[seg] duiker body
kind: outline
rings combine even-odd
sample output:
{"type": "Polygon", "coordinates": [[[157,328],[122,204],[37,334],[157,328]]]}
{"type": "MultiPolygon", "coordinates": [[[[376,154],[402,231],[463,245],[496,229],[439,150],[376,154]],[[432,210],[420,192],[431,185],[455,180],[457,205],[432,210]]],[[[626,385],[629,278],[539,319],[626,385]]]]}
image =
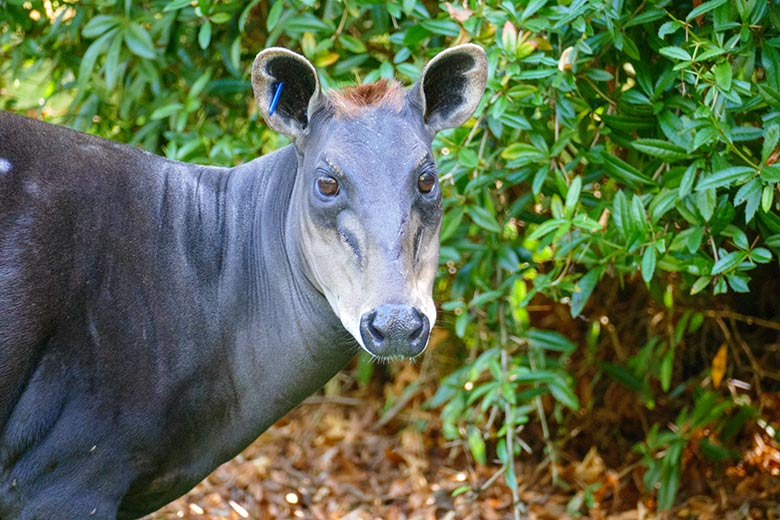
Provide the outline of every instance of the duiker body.
{"type": "Polygon", "coordinates": [[[406,91],[389,81],[328,94],[321,92],[315,69],[301,56],[280,48],[260,52],[253,67],[253,91],[268,126],[291,137],[294,144],[233,169],[178,163],[89,135],[0,112],[0,519],[138,518],[186,492],[218,465],[236,454],[281,416],[332,377],[361,347],[378,358],[411,357],[423,351],[436,316],[431,291],[437,263],[441,200],[430,143],[436,131],[464,123],[479,102],[486,79],[486,59],[480,47],[468,44],[441,53],[426,66],[418,83],[406,91]]]}

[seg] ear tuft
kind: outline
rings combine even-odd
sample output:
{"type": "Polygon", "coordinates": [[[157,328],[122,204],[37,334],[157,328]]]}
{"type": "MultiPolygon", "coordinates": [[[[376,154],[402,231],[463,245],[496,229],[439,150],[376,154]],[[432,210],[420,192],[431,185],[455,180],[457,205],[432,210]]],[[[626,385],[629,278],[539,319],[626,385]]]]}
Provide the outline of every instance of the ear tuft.
{"type": "Polygon", "coordinates": [[[471,116],[481,100],[487,80],[487,58],[484,50],[475,44],[465,44],[445,50],[432,59],[423,70],[417,86],[419,90],[419,97],[424,107],[424,119],[429,128],[435,132],[447,128],[459,127],[471,116]]]}
{"type": "Polygon", "coordinates": [[[260,52],[254,62],[252,72],[252,85],[257,104],[267,125],[276,131],[294,138],[298,137],[308,126],[310,105],[319,99],[320,88],[316,70],[306,58],[289,50],[281,48],[270,48],[260,52]],[[284,84],[279,92],[279,83],[284,84]]]}

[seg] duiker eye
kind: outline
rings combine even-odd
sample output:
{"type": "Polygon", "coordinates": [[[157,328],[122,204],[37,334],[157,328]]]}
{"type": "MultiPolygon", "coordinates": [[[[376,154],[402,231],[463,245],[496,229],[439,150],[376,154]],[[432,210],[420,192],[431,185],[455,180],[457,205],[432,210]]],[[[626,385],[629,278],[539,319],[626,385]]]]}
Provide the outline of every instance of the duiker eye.
{"type": "Polygon", "coordinates": [[[432,173],[428,172],[421,173],[418,178],[418,188],[421,193],[430,193],[435,186],[437,179],[436,175],[432,173]]]}
{"type": "Polygon", "coordinates": [[[326,175],[322,175],[317,178],[316,182],[316,186],[318,191],[322,196],[327,197],[334,197],[339,193],[340,189],[339,184],[337,180],[331,176],[326,175]]]}

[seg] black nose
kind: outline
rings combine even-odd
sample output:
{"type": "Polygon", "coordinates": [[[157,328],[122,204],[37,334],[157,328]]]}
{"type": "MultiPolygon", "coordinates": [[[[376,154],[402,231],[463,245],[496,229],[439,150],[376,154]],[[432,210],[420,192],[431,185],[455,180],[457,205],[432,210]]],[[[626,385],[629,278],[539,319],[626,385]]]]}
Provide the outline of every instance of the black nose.
{"type": "Polygon", "coordinates": [[[374,355],[380,357],[415,357],[423,351],[427,343],[430,330],[430,325],[427,317],[415,308],[408,305],[390,304],[384,304],[362,316],[360,326],[361,337],[367,350],[374,355]]]}

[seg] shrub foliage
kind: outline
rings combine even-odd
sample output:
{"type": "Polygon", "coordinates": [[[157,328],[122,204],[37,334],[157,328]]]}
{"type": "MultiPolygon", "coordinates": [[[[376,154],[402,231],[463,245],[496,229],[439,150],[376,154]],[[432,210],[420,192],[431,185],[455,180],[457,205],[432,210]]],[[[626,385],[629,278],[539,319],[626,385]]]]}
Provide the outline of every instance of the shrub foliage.
{"type": "MultiPolygon", "coordinates": [[[[719,301],[756,290],[756,266],[776,263],[780,244],[778,139],[780,134],[780,12],[777,0],[695,0],[691,3],[666,0],[490,0],[440,4],[429,0],[121,1],[102,0],[40,1],[6,0],[0,13],[0,108],[29,113],[186,161],[234,165],[285,144],[284,139],[266,130],[253,107],[248,71],[256,51],[280,44],[302,52],[320,69],[324,87],[389,77],[414,82],[426,60],[445,46],[470,40],[486,47],[490,65],[488,90],[475,118],[462,128],[442,134],[435,143],[445,195],[440,277],[436,288],[443,312],[442,325],[463,354],[456,370],[444,377],[431,404],[442,408],[443,435],[462,440],[477,464],[499,463],[508,487],[517,490],[515,461],[530,444],[528,423],[537,424],[552,462],[569,428],[601,403],[602,380],[621,385],[653,420],[632,446],[645,467],[645,493],[657,493],[659,508],[673,507],[686,449],[693,447],[711,459],[729,456],[728,446],[752,414],[738,394],[719,385],[725,369],[734,377],[757,371],[755,363],[740,373],[724,360],[740,357],[734,337],[707,323],[724,323],[706,310],[719,301]],[[694,338],[704,339],[703,353],[691,354],[694,338]],[[627,336],[620,336],[637,316],[642,316],[627,336]],[[645,311],[631,315],[636,300],[645,311]]],[[[760,389],[766,373],[745,377],[760,389]]]]}

